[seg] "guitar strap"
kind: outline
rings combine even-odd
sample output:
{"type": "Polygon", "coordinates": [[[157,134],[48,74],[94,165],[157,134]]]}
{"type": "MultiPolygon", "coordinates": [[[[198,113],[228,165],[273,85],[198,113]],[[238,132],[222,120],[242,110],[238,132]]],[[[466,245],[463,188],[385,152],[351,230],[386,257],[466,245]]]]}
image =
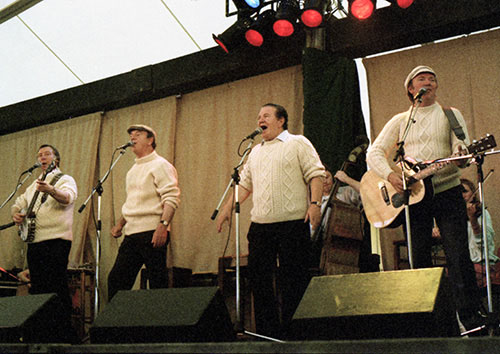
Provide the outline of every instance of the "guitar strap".
{"type": "MultiPolygon", "coordinates": [[[[65,174],[61,173],[58,173],[58,174],[54,176],[49,184],[53,186],[57,183],[57,181],[65,174]]],[[[48,194],[46,191],[42,196],[40,205],[44,203],[47,199],[48,198],[48,194]]]]}
{"type": "Polygon", "coordinates": [[[463,140],[461,141],[465,140],[465,134],[455,115],[453,111],[450,107],[443,107],[443,110],[446,116],[447,117],[451,127],[458,139],[463,140]]]}

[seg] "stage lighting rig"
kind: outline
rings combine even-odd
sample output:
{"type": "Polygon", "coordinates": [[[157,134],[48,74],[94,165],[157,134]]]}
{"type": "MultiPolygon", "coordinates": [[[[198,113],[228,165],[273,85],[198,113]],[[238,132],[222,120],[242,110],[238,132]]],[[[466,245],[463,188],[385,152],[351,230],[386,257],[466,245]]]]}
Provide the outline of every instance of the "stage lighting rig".
{"type": "Polygon", "coordinates": [[[337,8],[341,8],[339,0],[226,0],[226,17],[237,15],[237,21],[230,27],[221,34],[217,35],[213,34],[213,38],[218,45],[227,53],[243,43],[248,42],[250,45],[260,47],[266,40],[273,36],[284,37],[288,37],[297,32],[297,27],[299,24],[299,17],[301,17],[301,22],[305,27],[314,28],[320,26],[324,21],[325,13],[332,13],[331,8],[332,1],[339,4],[337,8]]]}

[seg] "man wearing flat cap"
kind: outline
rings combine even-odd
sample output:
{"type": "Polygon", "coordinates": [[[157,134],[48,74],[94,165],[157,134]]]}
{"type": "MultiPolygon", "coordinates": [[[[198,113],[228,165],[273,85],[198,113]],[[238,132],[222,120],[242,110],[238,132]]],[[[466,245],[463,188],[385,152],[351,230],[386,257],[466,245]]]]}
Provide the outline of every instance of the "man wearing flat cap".
{"type": "Polygon", "coordinates": [[[145,125],[136,124],[129,127],[127,131],[133,144],[131,149],[136,155],[135,163],[128,172],[126,178],[126,189],[127,197],[122,209],[122,216],[110,232],[114,238],[126,235],[120,246],[116,260],[108,278],[108,297],[109,301],[119,290],[131,290],[141,266],[145,265],[148,273],[150,288],[167,288],[168,280],[166,261],[166,249],[169,239],[170,223],[179,204],[180,190],[178,186],[177,172],[174,166],[155,152],[157,140],[156,132],[152,128],[145,125]]]}
{"type": "MultiPolygon", "coordinates": [[[[479,311],[480,299],[473,266],[468,249],[467,222],[466,206],[462,194],[459,168],[465,165],[462,160],[456,163],[450,163],[436,172],[432,177],[434,196],[419,203],[410,205],[410,224],[413,262],[414,268],[431,267],[432,230],[435,221],[440,230],[443,247],[445,252],[449,278],[454,291],[455,304],[461,321],[468,330],[475,328],[483,321],[479,311]]],[[[367,153],[367,162],[369,167],[382,178],[389,182],[399,193],[403,193],[403,183],[401,173],[393,170],[394,149],[402,139],[410,114],[415,115],[404,144],[405,155],[418,161],[433,160],[463,154],[469,141],[466,125],[462,114],[457,109],[452,108],[453,113],[463,130],[465,138],[459,139],[451,128],[450,122],[444,112],[443,108],[436,100],[438,82],[436,72],[430,66],[417,66],[408,75],[404,83],[404,89],[413,105],[406,111],[396,115],[386,124],[367,153]],[[421,99],[421,105],[416,104],[421,99]]]]}

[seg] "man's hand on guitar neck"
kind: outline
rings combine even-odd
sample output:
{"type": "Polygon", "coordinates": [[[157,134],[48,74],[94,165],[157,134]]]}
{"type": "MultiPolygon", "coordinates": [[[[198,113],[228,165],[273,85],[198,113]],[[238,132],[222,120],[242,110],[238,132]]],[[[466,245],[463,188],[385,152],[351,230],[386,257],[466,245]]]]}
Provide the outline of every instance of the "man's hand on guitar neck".
{"type": "MultiPolygon", "coordinates": [[[[468,162],[468,159],[462,159],[458,160],[454,160],[453,162],[457,167],[462,168],[466,167],[468,162]]],[[[468,154],[468,151],[460,145],[458,147],[458,151],[452,155],[454,157],[459,156],[463,156],[468,154]]]]}
{"type": "Polygon", "coordinates": [[[388,175],[387,179],[395,189],[398,193],[403,194],[404,192],[402,176],[394,172],[392,172],[388,175]]]}
{"type": "Polygon", "coordinates": [[[14,224],[18,225],[22,224],[23,221],[26,216],[26,214],[18,212],[12,215],[12,220],[16,223],[14,224]]]}

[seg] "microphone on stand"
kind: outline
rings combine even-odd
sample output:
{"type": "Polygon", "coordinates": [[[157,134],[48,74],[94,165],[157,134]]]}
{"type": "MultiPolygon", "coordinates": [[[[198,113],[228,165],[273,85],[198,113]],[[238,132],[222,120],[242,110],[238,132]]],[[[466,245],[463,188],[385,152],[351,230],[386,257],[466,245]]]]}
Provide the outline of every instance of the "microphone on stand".
{"type": "Polygon", "coordinates": [[[418,93],[414,96],[414,101],[417,100],[419,100],[428,90],[428,89],[424,88],[424,87],[420,89],[418,93]]]}
{"type": "Polygon", "coordinates": [[[39,162],[36,163],[31,167],[23,172],[22,173],[22,174],[29,173],[30,173],[37,168],[41,167],[42,164],[39,162]]]}
{"type": "Polygon", "coordinates": [[[244,140],[252,139],[256,136],[262,133],[263,131],[264,130],[260,127],[259,127],[255,129],[252,133],[247,136],[246,136],[244,140]]]}
{"type": "Polygon", "coordinates": [[[131,146],[135,145],[135,143],[131,141],[127,142],[127,143],[120,146],[115,149],[115,150],[124,149],[125,149],[131,146]]]}

